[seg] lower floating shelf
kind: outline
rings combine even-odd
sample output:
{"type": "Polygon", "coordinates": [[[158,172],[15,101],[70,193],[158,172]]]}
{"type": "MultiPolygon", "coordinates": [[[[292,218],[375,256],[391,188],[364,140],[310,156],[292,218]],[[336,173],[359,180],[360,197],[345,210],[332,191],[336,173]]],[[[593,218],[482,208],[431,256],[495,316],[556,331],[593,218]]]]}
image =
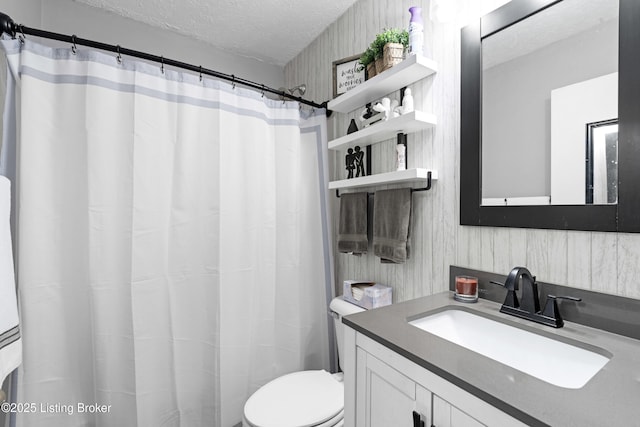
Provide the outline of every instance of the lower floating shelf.
{"type": "Polygon", "coordinates": [[[389,172],[342,180],[329,182],[329,189],[336,189],[363,187],[379,185],[416,182],[425,183],[429,179],[428,174],[431,173],[431,180],[437,180],[437,171],[431,171],[427,169],[419,168],[400,171],[389,172]]]}

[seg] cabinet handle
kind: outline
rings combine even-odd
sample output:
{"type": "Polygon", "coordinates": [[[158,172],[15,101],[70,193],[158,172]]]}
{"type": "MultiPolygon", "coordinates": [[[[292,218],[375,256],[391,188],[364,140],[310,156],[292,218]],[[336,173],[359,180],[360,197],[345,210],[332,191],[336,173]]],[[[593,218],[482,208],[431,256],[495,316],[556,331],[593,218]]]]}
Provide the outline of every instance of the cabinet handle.
{"type": "MultiPolygon", "coordinates": [[[[425,422],[421,420],[421,416],[418,412],[414,411],[413,412],[413,427],[425,427],[425,422]]],[[[433,425],[431,425],[431,427],[436,427],[433,425]]]]}
{"type": "Polygon", "coordinates": [[[413,427],[424,427],[424,422],[422,422],[420,418],[421,418],[419,413],[415,411],[413,411],[413,427]]]}

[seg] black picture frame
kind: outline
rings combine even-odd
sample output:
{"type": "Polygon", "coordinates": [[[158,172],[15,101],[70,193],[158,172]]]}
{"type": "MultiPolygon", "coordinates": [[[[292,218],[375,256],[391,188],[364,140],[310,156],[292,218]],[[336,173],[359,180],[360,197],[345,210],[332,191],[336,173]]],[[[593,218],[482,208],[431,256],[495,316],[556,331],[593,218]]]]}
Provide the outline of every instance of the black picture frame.
{"type": "Polygon", "coordinates": [[[361,84],[365,81],[365,67],[360,62],[361,53],[360,54],[337,60],[332,62],[333,86],[333,96],[334,98],[361,84]]]}
{"type": "MultiPolygon", "coordinates": [[[[488,15],[477,20],[461,30],[461,72],[460,221],[460,225],[570,230],[640,232],[640,190],[638,185],[640,178],[640,126],[640,57],[635,50],[640,43],[640,3],[636,0],[619,0],[619,80],[618,106],[619,134],[618,205],[556,205],[534,206],[481,206],[481,123],[482,39],[519,21],[562,0],[513,0],[507,4],[488,15]]],[[[516,164],[505,166],[515,169],[526,166],[526,159],[515,159],[516,164]]]]}

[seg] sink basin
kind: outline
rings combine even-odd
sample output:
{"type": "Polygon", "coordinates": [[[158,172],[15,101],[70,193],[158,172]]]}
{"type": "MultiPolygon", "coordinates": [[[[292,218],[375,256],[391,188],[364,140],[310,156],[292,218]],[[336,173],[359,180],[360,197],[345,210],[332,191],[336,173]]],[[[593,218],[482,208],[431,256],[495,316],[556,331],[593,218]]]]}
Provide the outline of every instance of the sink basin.
{"type": "Polygon", "coordinates": [[[556,386],[573,389],[582,388],[610,359],[601,354],[508,325],[458,309],[450,309],[410,321],[408,322],[412,325],[456,344],[556,386]]]}

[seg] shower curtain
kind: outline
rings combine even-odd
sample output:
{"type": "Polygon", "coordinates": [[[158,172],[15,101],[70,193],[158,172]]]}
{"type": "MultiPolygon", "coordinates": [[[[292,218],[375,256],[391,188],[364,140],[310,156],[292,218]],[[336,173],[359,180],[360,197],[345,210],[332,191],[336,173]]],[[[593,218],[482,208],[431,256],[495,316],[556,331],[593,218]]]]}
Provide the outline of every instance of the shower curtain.
{"type": "Polygon", "coordinates": [[[228,426],[240,423],[244,402],[259,386],[280,375],[301,369],[330,369],[327,305],[332,281],[326,205],[326,119],[322,110],[306,114],[297,103],[270,100],[255,92],[217,81],[106,53],[89,50],[47,47],[31,41],[3,40],[10,70],[8,79],[17,95],[8,102],[4,118],[17,114],[17,133],[3,142],[3,153],[16,151],[17,266],[24,358],[17,375],[17,402],[35,405],[26,413],[11,414],[13,426],[228,426]]]}

